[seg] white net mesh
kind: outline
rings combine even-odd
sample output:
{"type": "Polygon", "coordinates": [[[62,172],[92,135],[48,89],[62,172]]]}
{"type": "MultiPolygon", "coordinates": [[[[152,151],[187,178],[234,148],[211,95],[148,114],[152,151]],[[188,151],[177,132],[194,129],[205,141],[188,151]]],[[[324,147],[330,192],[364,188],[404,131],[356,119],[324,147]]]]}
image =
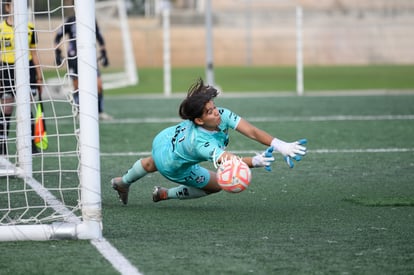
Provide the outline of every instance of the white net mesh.
{"type": "MultiPolygon", "coordinates": [[[[113,89],[138,84],[138,75],[133,52],[132,43],[129,32],[129,27],[126,15],[126,12],[123,0],[111,1],[96,1],[95,8],[95,15],[98,22],[100,31],[104,38],[105,44],[107,51],[109,63],[109,67],[100,67],[100,71],[103,82],[103,89],[113,89]]],[[[54,88],[49,90],[51,91],[50,96],[55,97],[64,97],[71,88],[70,78],[64,74],[59,74],[55,77],[48,78],[48,83],[54,88]]],[[[52,10],[55,17],[59,12],[63,18],[74,14],[73,6],[66,4],[74,1],[67,0],[62,2],[62,6],[52,10]]],[[[63,55],[67,54],[68,40],[60,42],[63,55]]],[[[43,21],[46,24],[56,21],[54,15],[48,21],[43,21]]],[[[101,56],[98,48],[97,57],[101,56]]],[[[51,59],[48,54],[45,58],[51,59]]],[[[48,61],[53,62],[53,60],[48,61]]]]}
{"type": "MultiPolygon", "coordinates": [[[[56,66],[54,55],[55,51],[54,40],[56,32],[64,23],[66,10],[74,8],[70,6],[64,6],[66,1],[55,1],[56,6],[37,7],[34,0],[29,3],[29,21],[33,23],[35,32],[38,38],[37,50],[43,79],[53,79],[55,81],[42,85],[42,97],[34,96],[30,105],[33,118],[35,117],[37,104],[42,103],[48,141],[47,149],[39,148],[33,145],[27,149],[25,153],[30,155],[32,171],[28,172],[22,169],[21,154],[18,144],[20,139],[17,125],[22,122],[16,110],[19,106],[16,100],[10,100],[7,104],[4,99],[17,96],[14,87],[7,97],[4,89],[1,104],[2,111],[0,120],[6,125],[5,121],[7,120],[10,128],[3,138],[7,152],[3,151],[0,155],[0,225],[37,224],[55,221],[68,221],[80,215],[79,153],[78,148],[78,122],[72,96],[72,89],[66,60],[61,67],[56,66]],[[13,112],[8,117],[5,113],[5,108],[12,108],[13,112]]],[[[3,28],[0,32],[2,38],[8,35],[8,31],[3,28]]],[[[9,68],[2,59],[2,70],[9,68]]],[[[3,43],[2,53],[6,50],[3,43]]],[[[61,45],[65,45],[68,41],[63,41],[61,45]]],[[[32,130],[31,140],[35,134],[32,130]]],[[[3,16],[4,21],[8,16],[3,16]]]]}

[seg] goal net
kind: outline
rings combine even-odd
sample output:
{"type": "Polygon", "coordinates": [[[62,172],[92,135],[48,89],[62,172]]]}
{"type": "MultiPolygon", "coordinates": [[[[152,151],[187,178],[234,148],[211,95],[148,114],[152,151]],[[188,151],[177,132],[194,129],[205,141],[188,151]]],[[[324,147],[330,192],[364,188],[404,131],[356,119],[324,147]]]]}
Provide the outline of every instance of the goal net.
{"type": "Polygon", "coordinates": [[[45,1],[48,5],[36,6],[35,0],[18,0],[0,0],[2,21],[12,19],[12,28],[6,28],[4,23],[0,29],[1,53],[0,126],[1,149],[0,154],[0,241],[25,240],[74,239],[93,239],[100,238],[102,233],[99,146],[99,127],[96,78],[97,68],[95,42],[95,10],[94,1],[75,0],[74,5],[68,5],[66,0],[56,1],[45,1]],[[54,58],[55,50],[54,39],[56,32],[64,26],[66,11],[72,8],[76,15],[76,27],[78,52],[79,108],[74,104],[72,87],[67,87],[60,97],[49,96],[55,91],[59,91],[70,82],[70,75],[66,58],[61,65],[57,65],[54,58]],[[54,78],[54,83],[32,81],[30,77],[31,70],[40,72],[43,79],[54,78]],[[33,41],[37,35],[37,50],[32,49],[33,41]],[[32,93],[37,90],[42,90],[42,98],[32,93]],[[43,133],[38,131],[42,128],[36,123],[44,121],[43,133]],[[44,107],[41,112],[36,111],[39,106],[44,107]],[[39,64],[34,61],[37,55],[39,64]],[[28,26],[34,26],[33,32],[28,26]],[[43,119],[36,116],[43,115],[43,119]]]}
{"type": "MultiPolygon", "coordinates": [[[[104,67],[100,66],[100,71],[104,89],[115,89],[138,84],[139,80],[132,44],[125,4],[123,0],[102,0],[95,3],[95,16],[98,22],[100,31],[104,38],[109,62],[109,67],[104,67]]],[[[54,85],[56,89],[51,90],[51,97],[65,96],[66,91],[71,88],[71,83],[70,79],[66,79],[63,86],[58,86],[54,85]]],[[[64,8],[62,9],[63,17],[74,14],[73,5],[73,0],[59,0],[64,8]]],[[[48,83],[54,84],[61,81],[59,78],[49,78],[48,83]]],[[[99,50],[97,53],[99,59],[99,50]]]]}

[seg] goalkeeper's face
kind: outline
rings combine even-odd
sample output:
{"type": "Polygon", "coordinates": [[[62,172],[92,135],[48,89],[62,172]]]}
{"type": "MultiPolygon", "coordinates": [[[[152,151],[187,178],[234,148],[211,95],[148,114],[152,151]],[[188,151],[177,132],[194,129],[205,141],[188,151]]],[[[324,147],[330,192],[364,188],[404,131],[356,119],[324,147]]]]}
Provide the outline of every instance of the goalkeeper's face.
{"type": "Polygon", "coordinates": [[[206,104],[204,108],[203,115],[195,120],[196,123],[206,129],[211,131],[218,130],[218,127],[221,122],[221,117],[214,103],[215,102],[211,100],[206,103],[206,104]]]}

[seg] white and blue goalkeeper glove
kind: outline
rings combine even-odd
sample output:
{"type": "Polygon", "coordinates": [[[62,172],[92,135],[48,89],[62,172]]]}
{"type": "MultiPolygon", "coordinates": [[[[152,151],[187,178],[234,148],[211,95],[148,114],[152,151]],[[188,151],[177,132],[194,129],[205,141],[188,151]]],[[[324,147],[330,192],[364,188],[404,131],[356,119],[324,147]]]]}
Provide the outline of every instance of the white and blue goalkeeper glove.
{"type": "Polygon", "coordinates": [[[293,168],[294,166],[293,160],[299,161],[303,158],[302,157],[306,155],[306,147],[301,145],[305,145],[307,143],[307,139],[303,139],[290,143],[285,142],[276,138],[274,138],[271,143],[271,146],[276,150],[282,154],[285,161],[290,168],[293,168]]]}
{"type": "Polygon", "coordinates": [[[273,163],[275,159],[272,154],[273,148],[274,147],[269,147],[267,150],[260,154],[258,154],[252,158],[252,163],[253,167],[266,167],[264,168],[268,171],[271,171],[271,167],[270,166],[272,161],[273,163]]]}
{"type": "MultiPolygon", "coordinates": [[[[274,149],[271,145],[270,147],[268,147],[264,153],[264,156],[267,157],[272,157],[273,159],[273,155],[272,154],[274,149]]],[[[266,167],[265,165],[265,170],[270,172],[271,171],[271,167],[272,166],[268,165],[266,167]]]]}

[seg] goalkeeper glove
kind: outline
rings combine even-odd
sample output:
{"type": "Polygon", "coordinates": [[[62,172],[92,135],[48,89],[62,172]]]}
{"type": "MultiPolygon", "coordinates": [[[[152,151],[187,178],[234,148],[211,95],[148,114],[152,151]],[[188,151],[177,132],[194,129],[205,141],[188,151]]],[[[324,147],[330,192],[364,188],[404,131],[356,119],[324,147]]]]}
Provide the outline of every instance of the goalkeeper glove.
{"type": "Polygon", "coordinates": [[[264,168],[268,171],[272,171],[271,170],[270,166],[272,161],[273,163],[275,159],[274,158],[271,153],[273,150],[272,146],[271,148],[270,146],[266,151],[260,154],[258,154],[252,158],[252,166],[255,167],[266,167],[264,168]],[[269,152],[270,150],[270,154],[269,152]]]}
{"type": "Polygon", "coordinates": [[[101,55],[99,59],[101,62],[102,66],[107,67],[109,65],[109,61],[107,57],[106,51],[105,49],[101,49],[100,54],[101,52],[101,55]]]}
{"type": "Polygon", "coordinates": [[[301,139],[301,140],[290,143],[285,142],[276,138],[274,138],[271,143],[271,146],[276,150],[280,152],[283,156],[285,161],[290,168],[294,167],[293,159],[299,162],[306,153],[307,148],[301,145],[303,145],[307,143],[307,139],[301,139]]]}
{"type": "Polygon", "coordinates": [[[56,65],[59,66],[61,65],[63,59],[62,57],[62,53],[60,49],[58,48],[56,48],[55,53],[55,57],[56,65]]]}
{"type": "MultiPolygon", "coordinates": [[[[272,146],[270,146],[270,148],[269,146],[265,152],[264,151],[264,156],[267,157],[274,157],[272,156],[273,150],[274,150],[272,146]]],[[[272,166],[268,165],[266,167],[265,165],[265,170],[270,172],[271,171],[271,167],[272,166]]]]}

